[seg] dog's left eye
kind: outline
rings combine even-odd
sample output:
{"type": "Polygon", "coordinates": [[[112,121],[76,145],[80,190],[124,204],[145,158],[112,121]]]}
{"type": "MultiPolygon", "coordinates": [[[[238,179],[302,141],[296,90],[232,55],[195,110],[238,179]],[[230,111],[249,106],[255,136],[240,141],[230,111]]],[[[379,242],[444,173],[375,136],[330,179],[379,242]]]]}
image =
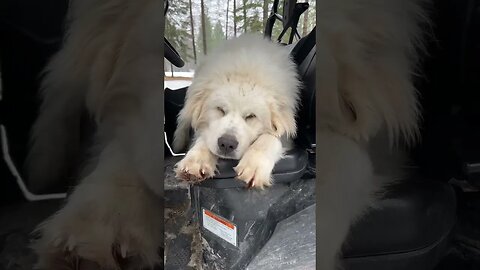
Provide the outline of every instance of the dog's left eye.
{"type": "Polygon", "coordinates": [[[217,111],[218,111],[223,115],[225,115],[225,111],[220,107],[216,107],[217,111]]]}
{"type": "Polygon", "coordinates": [[[250,114],[246,116],[245,119],[246,120],[252,119],[256,117],[256,115],[254,114],[250,114]]]}

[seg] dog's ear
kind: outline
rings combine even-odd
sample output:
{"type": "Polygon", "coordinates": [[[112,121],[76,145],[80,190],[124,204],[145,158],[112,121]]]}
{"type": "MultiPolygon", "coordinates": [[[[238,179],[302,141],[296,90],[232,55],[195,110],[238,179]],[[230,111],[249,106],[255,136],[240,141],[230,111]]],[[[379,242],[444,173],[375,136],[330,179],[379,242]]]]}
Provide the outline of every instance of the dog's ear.
{"type": "Polygon", "coordinates": [[[205,109],[205,101],[208,95],[209,91],[207,90],[202,90],[198,89],[195,85],[192,85],[188,91],[185,100],[184,106],[180,112],[177,119],[177,127],[174,136],[174,141],[173,146],[175,151],[179,151],[184,150],[190,140],[189,135],[190,128],[193,128],[195,132],[201,125],[204,121],[205,109]]]}
{"type": "Polygon", "coordinates": [[[270,107],[271,117],[271,121],[270,126],[272,134],[278,137],[285,135],[289,138],[292,138],[296,136],[296,129],[295,113],[294,109],[287,107],[289,106],[284,106],[276,104],[272,104],[268,107],[270,107]]]}
{"type": "Polygon", "coordinates": [[[190,98],[189,107],[190,110],[191,108],[191,126],[194,130],[195,131],[205,122],[205,118],[204,120],[206,106],[205,105],[205,101],[207,98],[208,90],[203,90],[205,91],[200,91],[198,92],[190,98]]]}

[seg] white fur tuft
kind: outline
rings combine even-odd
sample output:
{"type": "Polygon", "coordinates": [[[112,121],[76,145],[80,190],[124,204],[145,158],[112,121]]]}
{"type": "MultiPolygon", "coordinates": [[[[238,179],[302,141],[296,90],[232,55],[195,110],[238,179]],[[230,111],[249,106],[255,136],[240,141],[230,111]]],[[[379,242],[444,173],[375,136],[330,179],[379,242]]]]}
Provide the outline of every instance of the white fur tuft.
{"type": "Polygon", "coordinates": [[[409,143],[418,139],[418,131],[419,109],[416,90],[413,81],[420,54],[424,50],[423,39],[425,32],[423,27],[428,25],[424,8],[425,0],[392,1],[374,0],[340,0],[336,1],[320,1],[318,7],[318,27],[320,34],[320,40],[327,53],[333,56],[335,64],[325,68],[332,71],[319,70],[333,73],[331,79],[338,81],[334,88],[321,90],[339,92],[321,100],[316,105],[322,107],[339,104],[337,111],[322,111],[318,118],[322,125],[359,140],[367,141],[376,134],[382,125],[386,126],[393,144],[402,139],[409,143]]]}

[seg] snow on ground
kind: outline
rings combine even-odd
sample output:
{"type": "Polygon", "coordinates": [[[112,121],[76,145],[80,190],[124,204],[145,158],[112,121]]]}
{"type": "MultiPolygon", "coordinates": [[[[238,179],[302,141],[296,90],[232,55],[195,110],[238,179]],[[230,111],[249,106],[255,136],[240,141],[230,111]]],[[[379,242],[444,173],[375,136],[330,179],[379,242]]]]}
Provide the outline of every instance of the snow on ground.
{"type": "MultiPolygon", "coordinates": [[[[193,78],[194,74],[194,72],[193,71],[187,72],[180,72],[174,71],[173,73],[174,77],[184,77],[193,78]]],[[[172,77],[172,73],[169,71],[165,71],[165,76],[168,77],[172,77]]]]}
{"type": "Polygon", "coordinates": [[[172,90],[174,90],[182,88],[190,85],[191,83],[191,81],[187,80],[167,80],[165,81],[164,82],[164,88],[168,88],[172,90]]]}
{"type": "Polygon", "coordinates": [[[189,79],[194,77],[194,71],[184,72],[178,72],[174,71],[172,77],[172,73],[169,71],[165,71],[165,74],[164,87],[167,88],[174,90],[186,87],[190,85],[191,83],[191,79],[189,79]]]}

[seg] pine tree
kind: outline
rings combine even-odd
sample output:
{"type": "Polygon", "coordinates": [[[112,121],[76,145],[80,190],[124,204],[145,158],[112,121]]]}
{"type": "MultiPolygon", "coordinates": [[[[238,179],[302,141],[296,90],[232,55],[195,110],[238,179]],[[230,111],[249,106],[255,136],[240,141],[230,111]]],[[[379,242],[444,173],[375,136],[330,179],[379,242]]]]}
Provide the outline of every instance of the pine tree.
{"type": "Polygon", "coordinates": [[[209,16],[208,15],[208,9],[205,9],[205,21],[204,26],[199,29],[198,37],[197,41],[198,47],[198,61],[202,61],[201,60],[205,54],[203,50],[206,46],[204,46],[204,42],[210,49],[210,47],[212,40],[212,32],[213,28],[211,20],[209,16]]]}
{"type": "Polygon", "coordinates": [[[197,56],[195,42],[195,38],[194,21],[192,9],[192,0],[189,0],[189,9],[190,21],[191,33],[192,49],[194,58],[194,62],[196,65],[197,61],[197,56]]]}
{"type": "Polygon", "coordinates": [[[228,39],[228,26],[229,10],[229,6],[230,0],[227,0],[226,18],[225,34],[225,39],[228,39]]]}
{"type": "Polygon", "coordinates": [[[249,32],[262,33],[264,32],[265,27],[261,17],[262,10],[263,8],[263,4],[262,0],[251,0],[251,2],[246,5],[247,10],[249,14],[247,17],[247,26],[249,30],[249,32]]]}
{"type": "Polygon", "coordinates": [[[233,16],[234,32],[234,37],[238,36],[237,35],[237,15],[236,15],[237,13],[236,0],[233,0],[233,16]]]}
{"type": "Polygon", "coordinates": [[[209,44],[210,48],[212,49],[214,48],[223,42],[224,42],[224,39],[225,35],[223,31],[223,26],[220,21],[219,22],[218,20],[213,29],[211,37],[211,41],[209,44]]]}
{"type": "Polygon", "coordinates": [[[269,9],[270,0],[264,0],[263,3],[263,16],[262,20],[263,24],[263,29],[265,29],[267,21],[269,15],[269,11],[268,7],[269,9]]]}
{"type": "Polygon", "coordinates": [[[204,55],[207,55],[207,47],[206,24],[206,20],[205,9],[204,0],[201,0],[201,25],[202,31],[203,51],[204,55]]]}
{"type": "Polygon", "coordinates": [[[184,0],[179,0],[171,3],[168,11],[166,15],[165,26],[165,36],[176,50],[177,50],[182,58],[186,61],[192,58],[191,52],[188,44],[190,36],[187,29],[189,24],[188,15],[189,5],[188,1],[184,0]]]}
{"type": "Polygon", "coordinates": [[[242,5],[243,13],[243,18],[244,26],[243,24],[244,32],[245,34],[247,31],[248,22],[247,21],[247,4],[248,0],[243,0],[243,7],[242,5]]]}

